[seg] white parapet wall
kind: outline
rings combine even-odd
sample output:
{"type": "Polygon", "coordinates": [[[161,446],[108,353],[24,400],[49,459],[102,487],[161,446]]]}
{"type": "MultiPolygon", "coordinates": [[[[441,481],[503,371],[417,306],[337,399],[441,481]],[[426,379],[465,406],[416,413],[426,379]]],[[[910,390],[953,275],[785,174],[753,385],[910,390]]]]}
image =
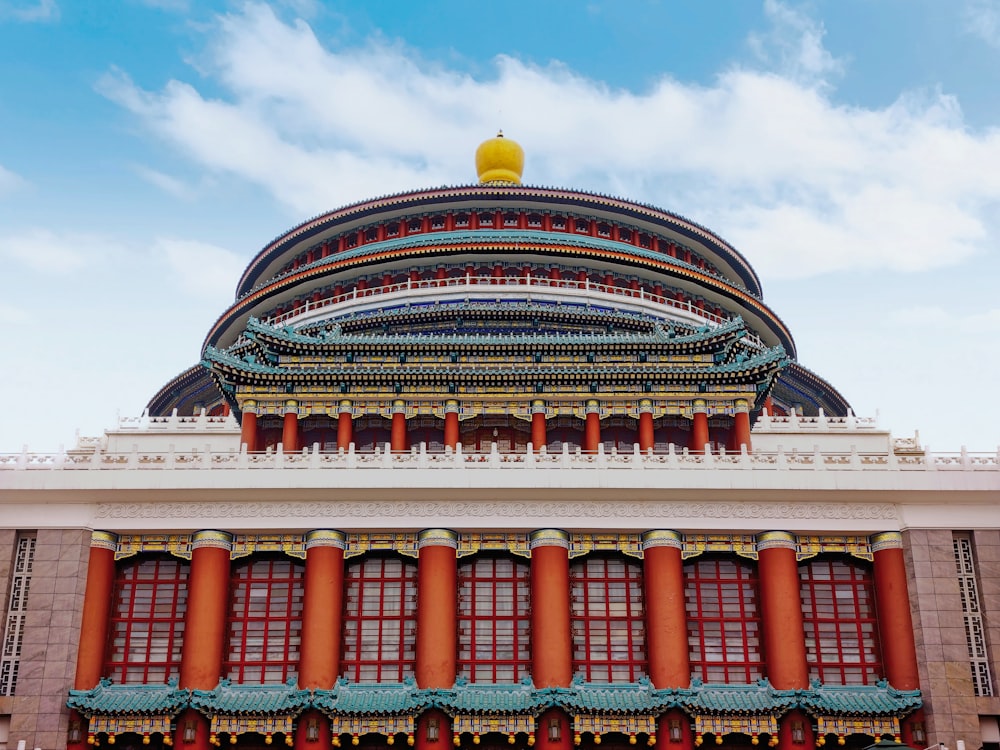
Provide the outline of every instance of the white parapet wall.
{"type": "Polygon", "coordinates": [[[803,417],[793,413],[786,417],[773,417],[764,412],[755,423],[751,434],[754,452],[805,451],[849,453],[853,451],[870,454],[891,452],[892,438],[889,430],[880,428],[876,418],[858,418],[851,413],[846,417],[827,417],[821,409],[818,417],[803,417]]]}

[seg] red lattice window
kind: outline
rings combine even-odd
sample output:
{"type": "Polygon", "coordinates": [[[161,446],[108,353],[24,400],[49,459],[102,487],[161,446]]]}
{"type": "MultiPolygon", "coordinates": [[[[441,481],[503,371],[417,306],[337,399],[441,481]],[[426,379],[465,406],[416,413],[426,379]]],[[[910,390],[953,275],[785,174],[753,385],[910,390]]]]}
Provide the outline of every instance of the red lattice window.
{"type": "Polygon", "coordinates": [[[879,652],[873,586],[870,569],[851,560],[833,559],[815,559],[800,568],[800,582],[806,640],[807,660],[810,666],[810,678],[818,678],[825,683],[851,685],[876,683],[883,671],[879,652]]]}
{"type": "Polygon", "coordinates": [[[301,617],[303,598],[303,563],[282,558],[263,557],[234,564],[231,579],[230,610],[226,659],[223,669],[232,681],[238,683],[282,683],[297,675],[301,635],[301,617]]]}
{"type": "Polygon", "coordinates": [[[179,673],[187,598],[187,581],[190,567],[187,562],[171,558],[146,558],[129,560],[118,564],[113,596],[108,655],[104,671],[114,682],[124,684],[163,684],[179,673]]]}
{"type": "Polygon", "coordinates": [[[685,566],[685,602],[688,626],[688,638],[692,671],[706,683],[750,683],[762,677],[764,672],[761,644],[761,624],[758,603],[758,583],[755,566],[741,560],[703,558],[685,566]]]}
{"type": "Polygon", "coordinates": [[[460,675],[472,682],[497,683],[515,683],[530,672],[530,596],[529,565],[507,558],[478,557],[459,566],[458,669],[460,675]]]}
{"type": "Polygon", "coordinates": [[[413,674],[415,659],[417,564],[396,558],[367,557],[347,565],[343,634],[342,675],[355,682],[399,682],[413,674]]]}
{"type": "Polygon", "coordinates": [[[647,666],[644,632],[644,611],[642,595],[642,572],[639,564],[621,559],[592,557],[571,564],[571,624],[573,644],[573,670],[587,681],[606,682],[632,682],[644,676],[647,666]]]}

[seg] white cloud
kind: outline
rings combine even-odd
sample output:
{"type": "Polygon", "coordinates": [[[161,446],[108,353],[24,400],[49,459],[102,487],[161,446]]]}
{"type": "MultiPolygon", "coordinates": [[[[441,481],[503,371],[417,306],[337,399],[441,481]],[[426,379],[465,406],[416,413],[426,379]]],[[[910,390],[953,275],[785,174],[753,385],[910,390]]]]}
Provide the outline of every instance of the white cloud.
{"type": "Polygon", "coordinates": [[[766,34],[755,33],[750,35],[749,44],[759,59],[782,75],[805,84],[821,84],[827,82],[828,77],[841,75],[844,70],[844,61],[833,56],[823,45],[824,27],[801,10],[787,5],[777,0],[764,0],[764,9],[773,26],[766,34]]]}
{"type": "Polygon", "coordinates": [[[38,0],[34,3],[21,0],[0,0],[0,19],[9,19],[24,22],[48,22],[57,21],[61,14],[55,0],[38,0]]]}
{"type": "Polygon", "coordinates": [[[29,315],[27,310],[21,307],[14,306],[3,303],[0,303],[0,323],[5,324],[18,324],[29,320],[29,315]]]}
{"type": "Polygon", "coordinates": [[[977,350],[976,340],[984,334],[1000,333],[1000,308],[994,308],[968,313],[958,313],[940,306],[931,305],[929,306],[914,306],[894,311],[890,317],[890,321],[926,330],[931,329],[936,332],[941,331],[970,332],[968,344],[971,350],[977,350]]]}
{"type": "Polygon", "coordinates": [[[133,169],[141,178],[172,196],[185,200],[193,199],[196,192],[195,188],[177,178],[146,166],[140,165],[133,165],[133,169]]]}
{"type": "Polygon", "coordinates": [[[1000,0],[967,0],[962,12],[965,30],[969,33],[983,40],[992,46],[1000,48],[1000,0]]]}
{"type": "Polygon", "coordinates": [[[15,173],[0,166],[0,196],[13,192],[23,187],[26,183],[24,179],[15,173]]]}
{"type": "Polygon", "coordinates": [[[113,257],[121,257],[124,249],[119,243],[102,236],[85,233],[67,232],[56,232],[42,228],[35,228],[0,237],[0,258],[4,258],[32,271],[59,276],[71,274],[86,266],[102,264],[113,257]]]}
{"type": "Polygon", "coordinates": [[[170,238],[158,238],[153,245],[153,252],[165,260],[177,287],[190,295],[208,300],[215,300],[220,307],[231,302],[232,293],[231,288],[242,272],[246,264],[246,259],[226,249],[203,242],[170,238]]]}
{"type": "Polygon", "coordinates": [[[997,244],[990,228],[991,208],[1000,198],[1000,172],[983,166],[1000,163],[1000,131],[971,132],[956,101],[940,91],[905,92],[893,104],[876,110],[838,105],[822,82],[842,65],[822,48],[822,27],[774,0],[766,0],[776,30],[757,44],[774,46],[780,72],[743,69],[726,70],[711,86],[693,86],[665,77],[645,93],[611,89],[555,63],[543,67],[499,56],[493,76],[480,80],[441,65],[429,66],[402,46],[375,41],[356,49],[326,49],[304,21],[284,22],[267,6],[253,5],[218,19],[201,69],[224,94],[210,99],[189,83],[173,80],[158,91],[143,90],[120,71],[109,72],[98,85],[104,94],[132,112],[151,131],[210,172],[227,173],[255,183],[303,217],[373,195],[430,185],[473,182],[472,154],[478,142],[501,126],[527,148],[526,181],[533,184],[563,184],[621,193],[668,207],[713,227],[744,250],[764,277],[798,277],[851,268],[926,270],[958,262],[997,244]]]}

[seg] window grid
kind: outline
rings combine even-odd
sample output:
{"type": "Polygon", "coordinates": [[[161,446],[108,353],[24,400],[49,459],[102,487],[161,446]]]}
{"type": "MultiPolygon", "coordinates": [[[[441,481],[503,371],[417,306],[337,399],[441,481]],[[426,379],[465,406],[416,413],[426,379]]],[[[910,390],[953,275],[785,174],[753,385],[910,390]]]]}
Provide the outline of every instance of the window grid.
{"type": "Polygon", "coordinates": [[[882,667],[877,638],[877,627],[872,579],[868,569],[855,562],[836,559],[818,559],[800,567],[800,582],[807,655],[811,676],[826,683],[847,685],[874,684],[880,678],[882,667]]]}
{"type": "Polygon", "coordinates": [[[688,625],[688,639],[692,670],[706,683],[750,683],[764,676],[764,670],[760,636],[761,624],[758,602],[758,581],[755,566],[741,560],[703,558],[685,567],[685,601],[688,625]]]}
{"type": "Polygon", "coordinates": [[[479,557],[459,565],[458,634],[458,670],[460,675],[472,682],[499,683],[514,683],[530,673],[530,598],[529,565],[506,558],[479,557]]]}
{"type": "Polygon", "coordinates": [[[370,557],[348,565],[345,576],[346,586],[344,613],[342,675],[356,682],[398,682],[413,675],[415,659],[417,564],[395,558],[370,557]]]}
{"type": "Polygon", "coordinates": [[[993,685],[985,636],[985,627],[981,608],[971,539],[956,535],[953,539],[954,553],[960,591],[974,693],[978,697],[994,696],[993,685]]]}
{"type": "Polygon", "coordinates": [[[110,627],[110,644],[104,673],[115,682],[123,684],[163,684],[179,673],[187,598],[188,563],[174,558],[146,558],[129,560],[119,564],[116,573],[110,627]]]}
{"type": "Polygon", "coordinates": [[[612,682],[633,682],[645,674],[647,667],[641,565],[614,558],[589,557],[571,565],[571,625],[573,644],[573,670],[587,681],[612,682]]]}
{"type": "Polygon", "coordinates": [[[18,536],[13,568],[10,581],[10,591],[4,626],[2,648],[0,648],[0,695],[10,696],[15,694],[22,648],[28,596],[30,585],[36,541],[36,536],[25,534],[18,536]]]}
{"type": "Polygon", "coordinates": [[[281,558],[258,558],[235,565],[231,580],[230,609],[226,658],[223,668],[233,682],[271,684],[284,682],[296,676],[301,638],[304,564],[281,558]]]}

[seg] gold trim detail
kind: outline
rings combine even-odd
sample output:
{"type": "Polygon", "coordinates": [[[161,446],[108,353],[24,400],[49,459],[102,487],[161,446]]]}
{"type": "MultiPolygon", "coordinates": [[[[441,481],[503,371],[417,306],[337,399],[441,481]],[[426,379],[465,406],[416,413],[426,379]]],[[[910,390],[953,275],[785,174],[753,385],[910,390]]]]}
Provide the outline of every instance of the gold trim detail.
{"type": "Polygon", "coordinates": [[[570,559],[597,551],[605,551],[618,552],[627,556],[642,559],[642,548],[637,534],[598,533],[594,534],[572,534],[570,540],[569,555],[570,559]]]}
{"type": "Polygon", "coordinates": [[[463,557],[483,551],[493,551],[506,552],[518,556],[526,558],[530,557],[530,548],[527,535],[523,534],[499,532],[489,532],[485,533],[463,533],[458,535],[457,550],[457,557],[463,557]]]}
{"type": "Polygon", "coordinates": [[[755,560],[759,559],[754,535],[705,534],[686,534],[684,538],[684,546],[682,550],[682,559],[688,559],[706,553],[734,553],[739,556],[755,560]]]}

